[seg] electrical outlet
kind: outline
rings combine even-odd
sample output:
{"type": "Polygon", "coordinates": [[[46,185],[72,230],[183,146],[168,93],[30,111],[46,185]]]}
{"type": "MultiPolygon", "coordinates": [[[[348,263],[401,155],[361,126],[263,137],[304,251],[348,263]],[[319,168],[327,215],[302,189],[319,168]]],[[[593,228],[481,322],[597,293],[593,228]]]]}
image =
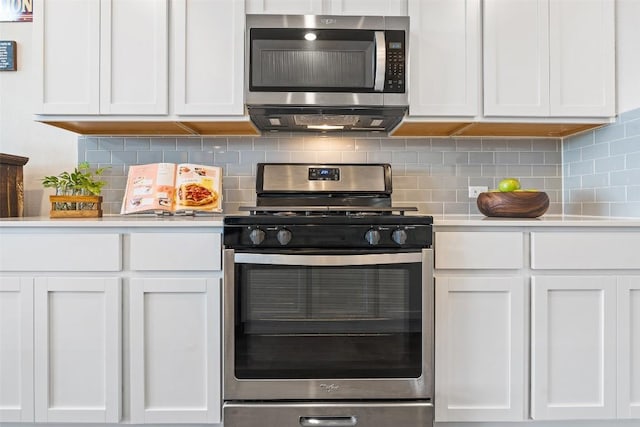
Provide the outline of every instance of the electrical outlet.
{"type": "Polygon", "coordinates": [[[486,192],[489,188],[486,186],[469,186],[468,189],[468,196],[470,199],[477,198],[480,193],[482,192],[486,192]]]}

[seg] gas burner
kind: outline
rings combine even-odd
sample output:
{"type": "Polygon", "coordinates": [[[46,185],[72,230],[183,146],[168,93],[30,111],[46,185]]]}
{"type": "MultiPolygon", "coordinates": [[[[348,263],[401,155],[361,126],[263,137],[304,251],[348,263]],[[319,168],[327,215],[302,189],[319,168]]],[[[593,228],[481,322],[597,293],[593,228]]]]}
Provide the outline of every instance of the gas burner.
{"type": "Polygon", "coordinates": [[[417,207],[379,207],[357,206],[243,206],[238,208],[241,211],[247,211],[252,215],[289,216],[373,216],[396,215],[403,215],[409,211],[413,212],[418,211],[417,207]]]}

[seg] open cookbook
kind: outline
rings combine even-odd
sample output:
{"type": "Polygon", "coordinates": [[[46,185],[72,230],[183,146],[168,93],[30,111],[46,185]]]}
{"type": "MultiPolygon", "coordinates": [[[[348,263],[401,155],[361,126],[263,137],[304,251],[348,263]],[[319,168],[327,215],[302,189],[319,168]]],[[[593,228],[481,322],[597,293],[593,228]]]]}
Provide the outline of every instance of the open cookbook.
{"type": "Polygon", "coordinates": [[[154,163],[150,164],[130,166],[121,210],[121,214],[144,213],[165,213],[172,214],[181,213],[222,212],[222,168],[218,167],[193,164],[154,163]]]}

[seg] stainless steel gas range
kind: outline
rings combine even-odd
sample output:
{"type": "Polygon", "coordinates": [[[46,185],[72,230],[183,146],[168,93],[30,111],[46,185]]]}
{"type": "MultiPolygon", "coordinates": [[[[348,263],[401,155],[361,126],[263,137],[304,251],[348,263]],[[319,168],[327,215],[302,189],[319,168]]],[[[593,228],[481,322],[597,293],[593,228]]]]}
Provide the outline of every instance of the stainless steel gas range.
{"type": "Polygon", "coordinates": [[[433,326],[434,312],[433,291],[432,216],[405,214],[417,208],[392,206],[391,167],[387,164],[258,164],[256,206],[246,207],[247,215],[227,216],[224,221],[224,359],[223,414],[225,427],[336,427],[427,426],[433,423],[433,326]]]}

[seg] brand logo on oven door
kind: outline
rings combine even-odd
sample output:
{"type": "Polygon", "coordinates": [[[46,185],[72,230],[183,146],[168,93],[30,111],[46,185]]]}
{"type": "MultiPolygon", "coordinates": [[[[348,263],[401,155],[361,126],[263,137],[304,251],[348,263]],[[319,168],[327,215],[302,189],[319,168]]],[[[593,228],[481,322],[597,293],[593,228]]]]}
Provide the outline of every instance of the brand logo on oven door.
{"type": "Polygon", "coordinates": [[[332,383],[332,384],[321,383],[319,387],[328,393],[330,393],[336,391],[340,388],[340,386],[332,383]]]}
{"type": "Polygon", "coordinates": [[[320,22],[326,25],[331,24],[336,24],[337,22],[338,21],[334,18],[322,18],[321,17],[320,22]]]}

